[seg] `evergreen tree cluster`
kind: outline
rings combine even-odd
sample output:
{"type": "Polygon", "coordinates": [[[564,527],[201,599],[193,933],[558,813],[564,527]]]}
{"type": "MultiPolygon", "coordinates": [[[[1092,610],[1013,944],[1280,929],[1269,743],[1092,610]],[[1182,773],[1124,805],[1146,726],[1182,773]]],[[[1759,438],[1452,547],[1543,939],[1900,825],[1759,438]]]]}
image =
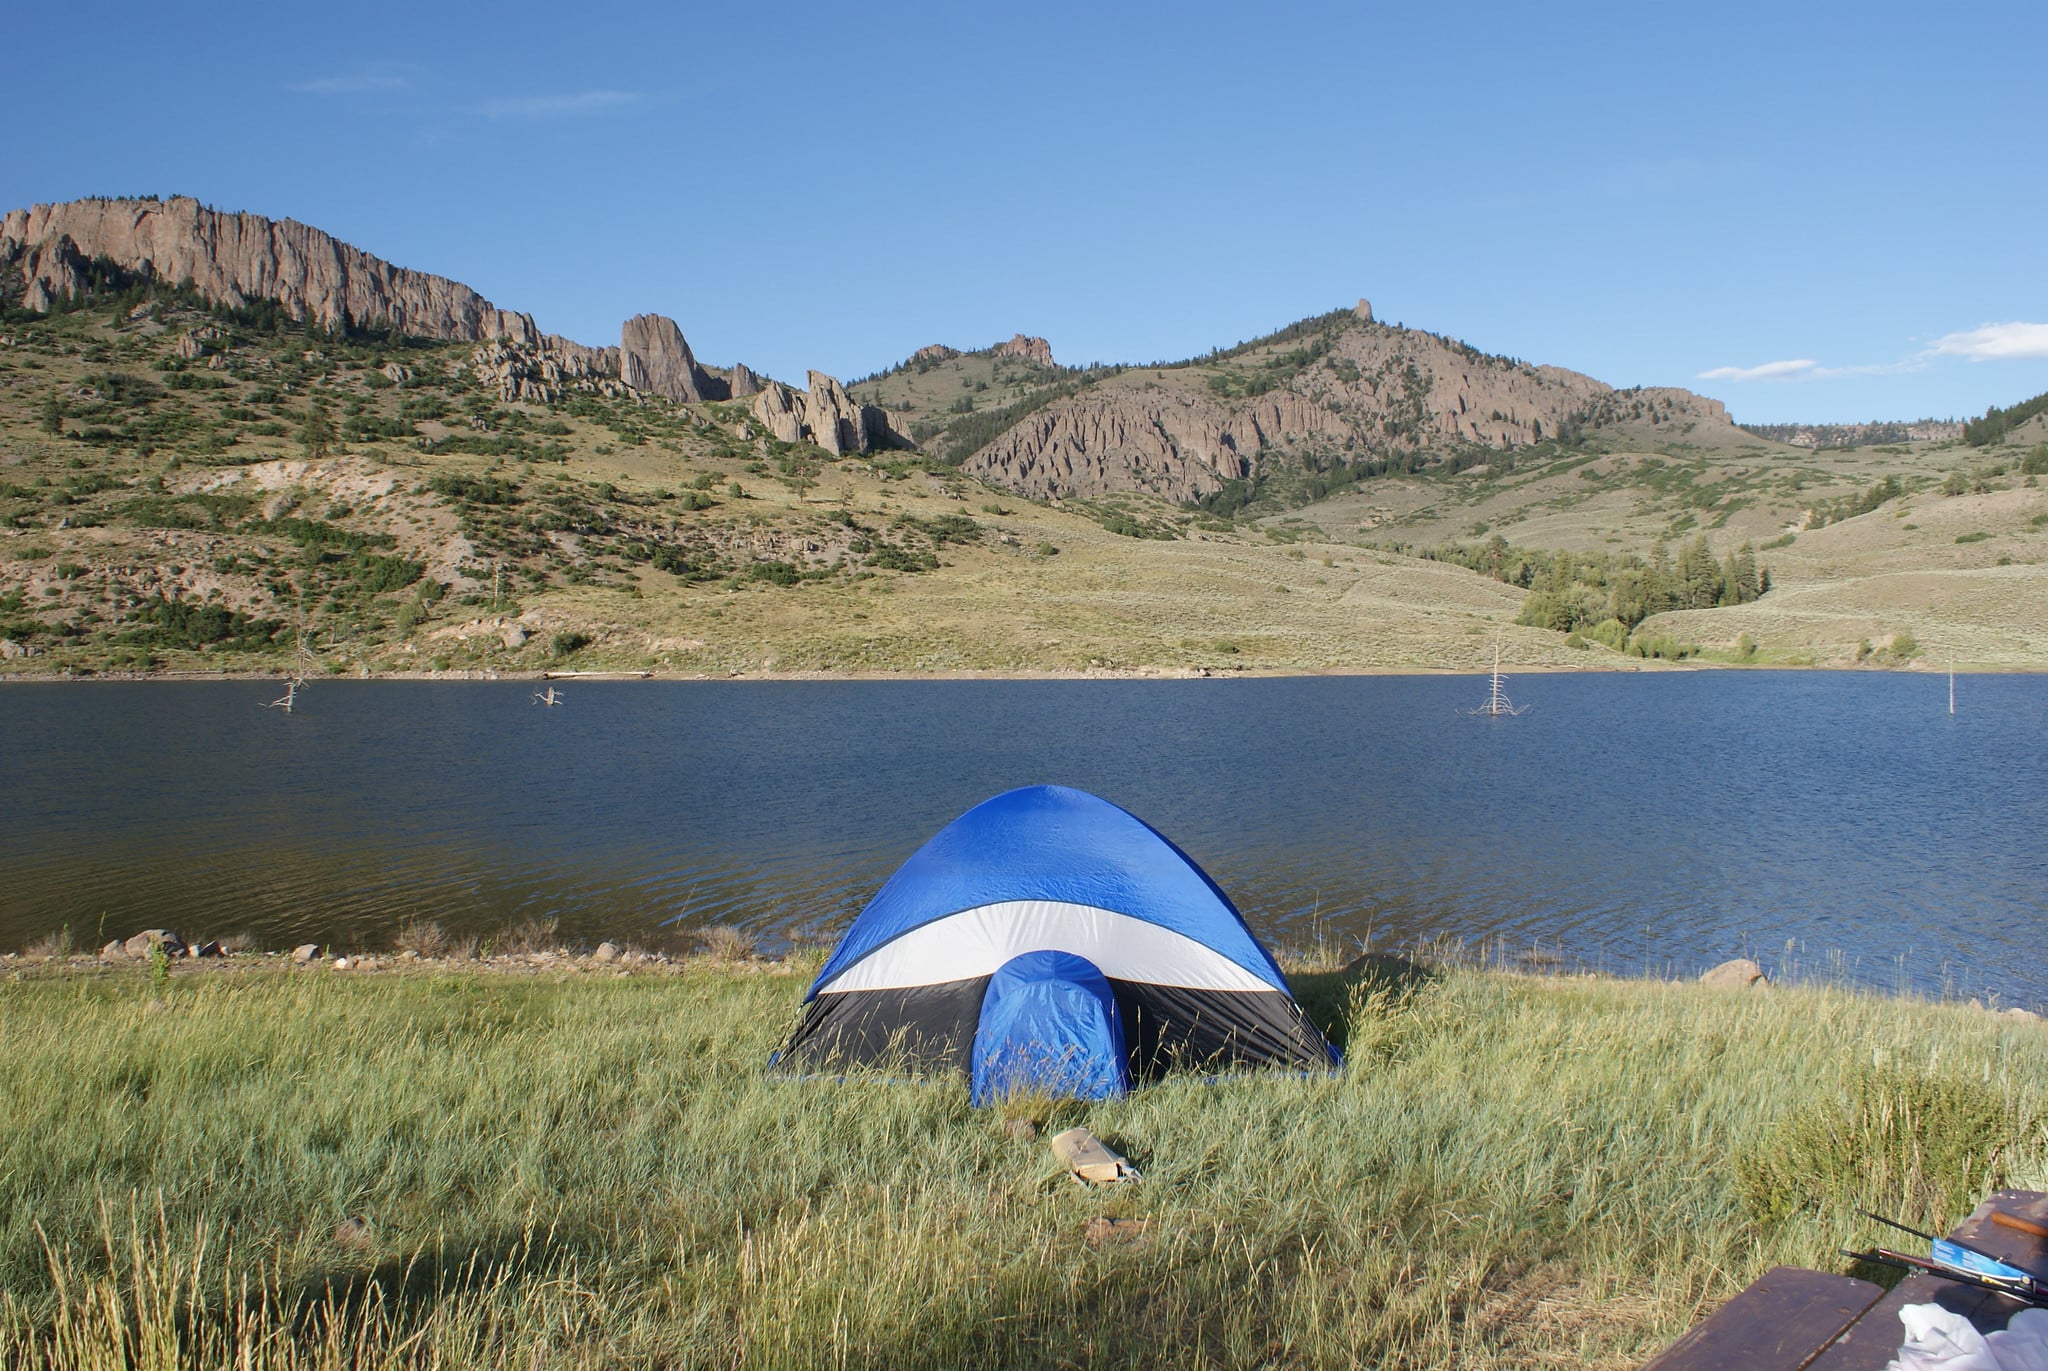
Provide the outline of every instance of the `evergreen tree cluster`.
{"type": "Polygon", "coordinates": [[[1982,418],[1967,422],[1964,427],[1964,441],[1971,446],[1983,446],[2003,440],[2009,431],[2022,425],[2035,416],[2048,412],[2048,393],[2044,393],[2009,408],[1990,407],[1982,418]]]}

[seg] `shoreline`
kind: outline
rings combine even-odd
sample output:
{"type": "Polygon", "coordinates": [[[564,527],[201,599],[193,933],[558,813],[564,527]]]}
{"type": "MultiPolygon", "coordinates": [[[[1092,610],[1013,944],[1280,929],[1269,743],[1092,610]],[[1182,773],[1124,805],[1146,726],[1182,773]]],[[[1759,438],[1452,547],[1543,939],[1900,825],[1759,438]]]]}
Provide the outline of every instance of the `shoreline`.
{"type": "MultiPolygon", "coordinates": [[[[776,671],[712,673],[643,668],[593,669],[581,676],[565,676],[547,669],[412,671],[325,675],[306,678],[306,684],[420,681],[456,683],[567,681],[571,683],[674,682],[848,682],[1037,681],[1087,682],[1260,680],[1416,676],[1486,679],[1491,671],[1419,666],[1349,667],[1306,670],[1064,669],[913,672],[776,671]]],[[[1950,669],[1937,664],[1871,667],[1798,664],[1647,661],[1629,664],[1570,666],[1532,663],[1501,671],[1504,678],[1565,675],[1657,674],[1692,672],[1775,672],[1940,676],[1950,669]]],[[[10,684],[192,682],[286,682],[292,677],[285,671],[172,671],[142,672],[105,671],[53,672],[0,671],[0,688],[10,684]]],[[[1991,666],[1956,664],[1957,676],[2048,676],[2048,666],[1991,666]]]]}
{"type": "MultiPolygon", "coordinates": [[[[177,953],[166,950],[163,975],[172,980],[270,974],[361,977],[418,974],[557,980],[631,976],[673,977],[702,973],[808,979],[825,963],[828,947],[797,945],[777,954],[739,942],[701,941],[673,951],[627,939],[589,944],[528,945],[517,950],[417,951],[389,944],[375,951],[330,944],[306,944],[294,949],[231,947],[209,940],[190,945],[176,938],[177,953]]],[[[1686,974],[1627,973],[1533,955],[1500,960],[1485,951],[1426,944],[1391,952],[1359,948],[1348,957],[1310,948],[1275,946],[1274,955],[1288,978],[1304,983],[1469,974],[1551,986],[1606,984],[1679,990],[1698,988],[1740,996],[1790,991],[1818,991],[1913,1005],[1967,1009],[2013,1024],[2048,1024],[2048,1000],[2031,1007],[1995,993],[1964,996],[1849,979],[1816,977],[1796,968],[1779,980],[1746,954],[1686,974]]],[[[74,976],[90,980],[126,974],[156,977],[154,947],[130,948],[163,932],[152,929],[94,950],[0,952],[0,983],[74,976]]]]}

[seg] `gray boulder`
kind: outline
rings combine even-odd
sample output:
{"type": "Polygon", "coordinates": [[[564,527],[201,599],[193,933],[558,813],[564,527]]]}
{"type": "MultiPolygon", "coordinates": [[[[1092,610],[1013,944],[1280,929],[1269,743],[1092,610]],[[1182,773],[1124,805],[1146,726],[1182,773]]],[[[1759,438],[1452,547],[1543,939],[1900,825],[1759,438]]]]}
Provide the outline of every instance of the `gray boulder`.
{"type": "Polygon", "coordinates": [[[123,948],[128,956],[136,958],[147,957],[154,948],[161,947],[167,956],[175,957],[185,955],[187,945],[175,934],[163,929],[149,929],[135,935],[126,941],[123,948]]]}
{"type": "Polygon", "coordinates": [[[319,959],[320,953],[320,948],[318,944],[307,943],[294,948],[292,955],[294,962],[301,964],[309,964],[319,959]]]}

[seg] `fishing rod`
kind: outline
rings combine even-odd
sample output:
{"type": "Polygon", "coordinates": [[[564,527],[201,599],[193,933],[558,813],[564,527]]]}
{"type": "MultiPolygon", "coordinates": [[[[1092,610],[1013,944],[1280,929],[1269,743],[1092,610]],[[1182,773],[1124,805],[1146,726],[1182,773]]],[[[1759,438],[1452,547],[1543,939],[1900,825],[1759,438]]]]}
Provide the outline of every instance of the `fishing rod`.
{"type": "MultiPolygon", "coordinates": [[[[2048,1308],[2048,1283],[2031,1272],[1955,1239],[1941,1238],[1863,1209],[1863,1216],[1929,1242],[1929,1255],[1923,1258],[1881,1247],[1859,1252],[1844,1248],[1842,1254],[1851,1258],[1933,1275],[1962,1284],[1990,1291],[2036,1307],[2048,1308]]],[[[2003,1226],[2031,1232],[2040,1226],[2011,1221],[2003,1226]]]]}

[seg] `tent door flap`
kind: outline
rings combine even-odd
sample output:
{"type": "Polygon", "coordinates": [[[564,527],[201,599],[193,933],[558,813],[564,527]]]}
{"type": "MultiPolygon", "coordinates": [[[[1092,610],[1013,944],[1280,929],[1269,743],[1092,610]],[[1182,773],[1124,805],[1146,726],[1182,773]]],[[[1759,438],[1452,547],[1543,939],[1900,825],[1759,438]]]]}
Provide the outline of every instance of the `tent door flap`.
{"type": "Polygon", "coordinates": [[[1086,958],[1059,951],[1036,951],[1014,957],[990,976],[972,1049],[972,1101],[980,1106],[1017,1094],[1044,1094],[1059,1098],[1099,1099],[1124,1096],[1130,1088],[1128,1057],[1121,1018],[1111,985],[1098,968],[1086,958]]]}

